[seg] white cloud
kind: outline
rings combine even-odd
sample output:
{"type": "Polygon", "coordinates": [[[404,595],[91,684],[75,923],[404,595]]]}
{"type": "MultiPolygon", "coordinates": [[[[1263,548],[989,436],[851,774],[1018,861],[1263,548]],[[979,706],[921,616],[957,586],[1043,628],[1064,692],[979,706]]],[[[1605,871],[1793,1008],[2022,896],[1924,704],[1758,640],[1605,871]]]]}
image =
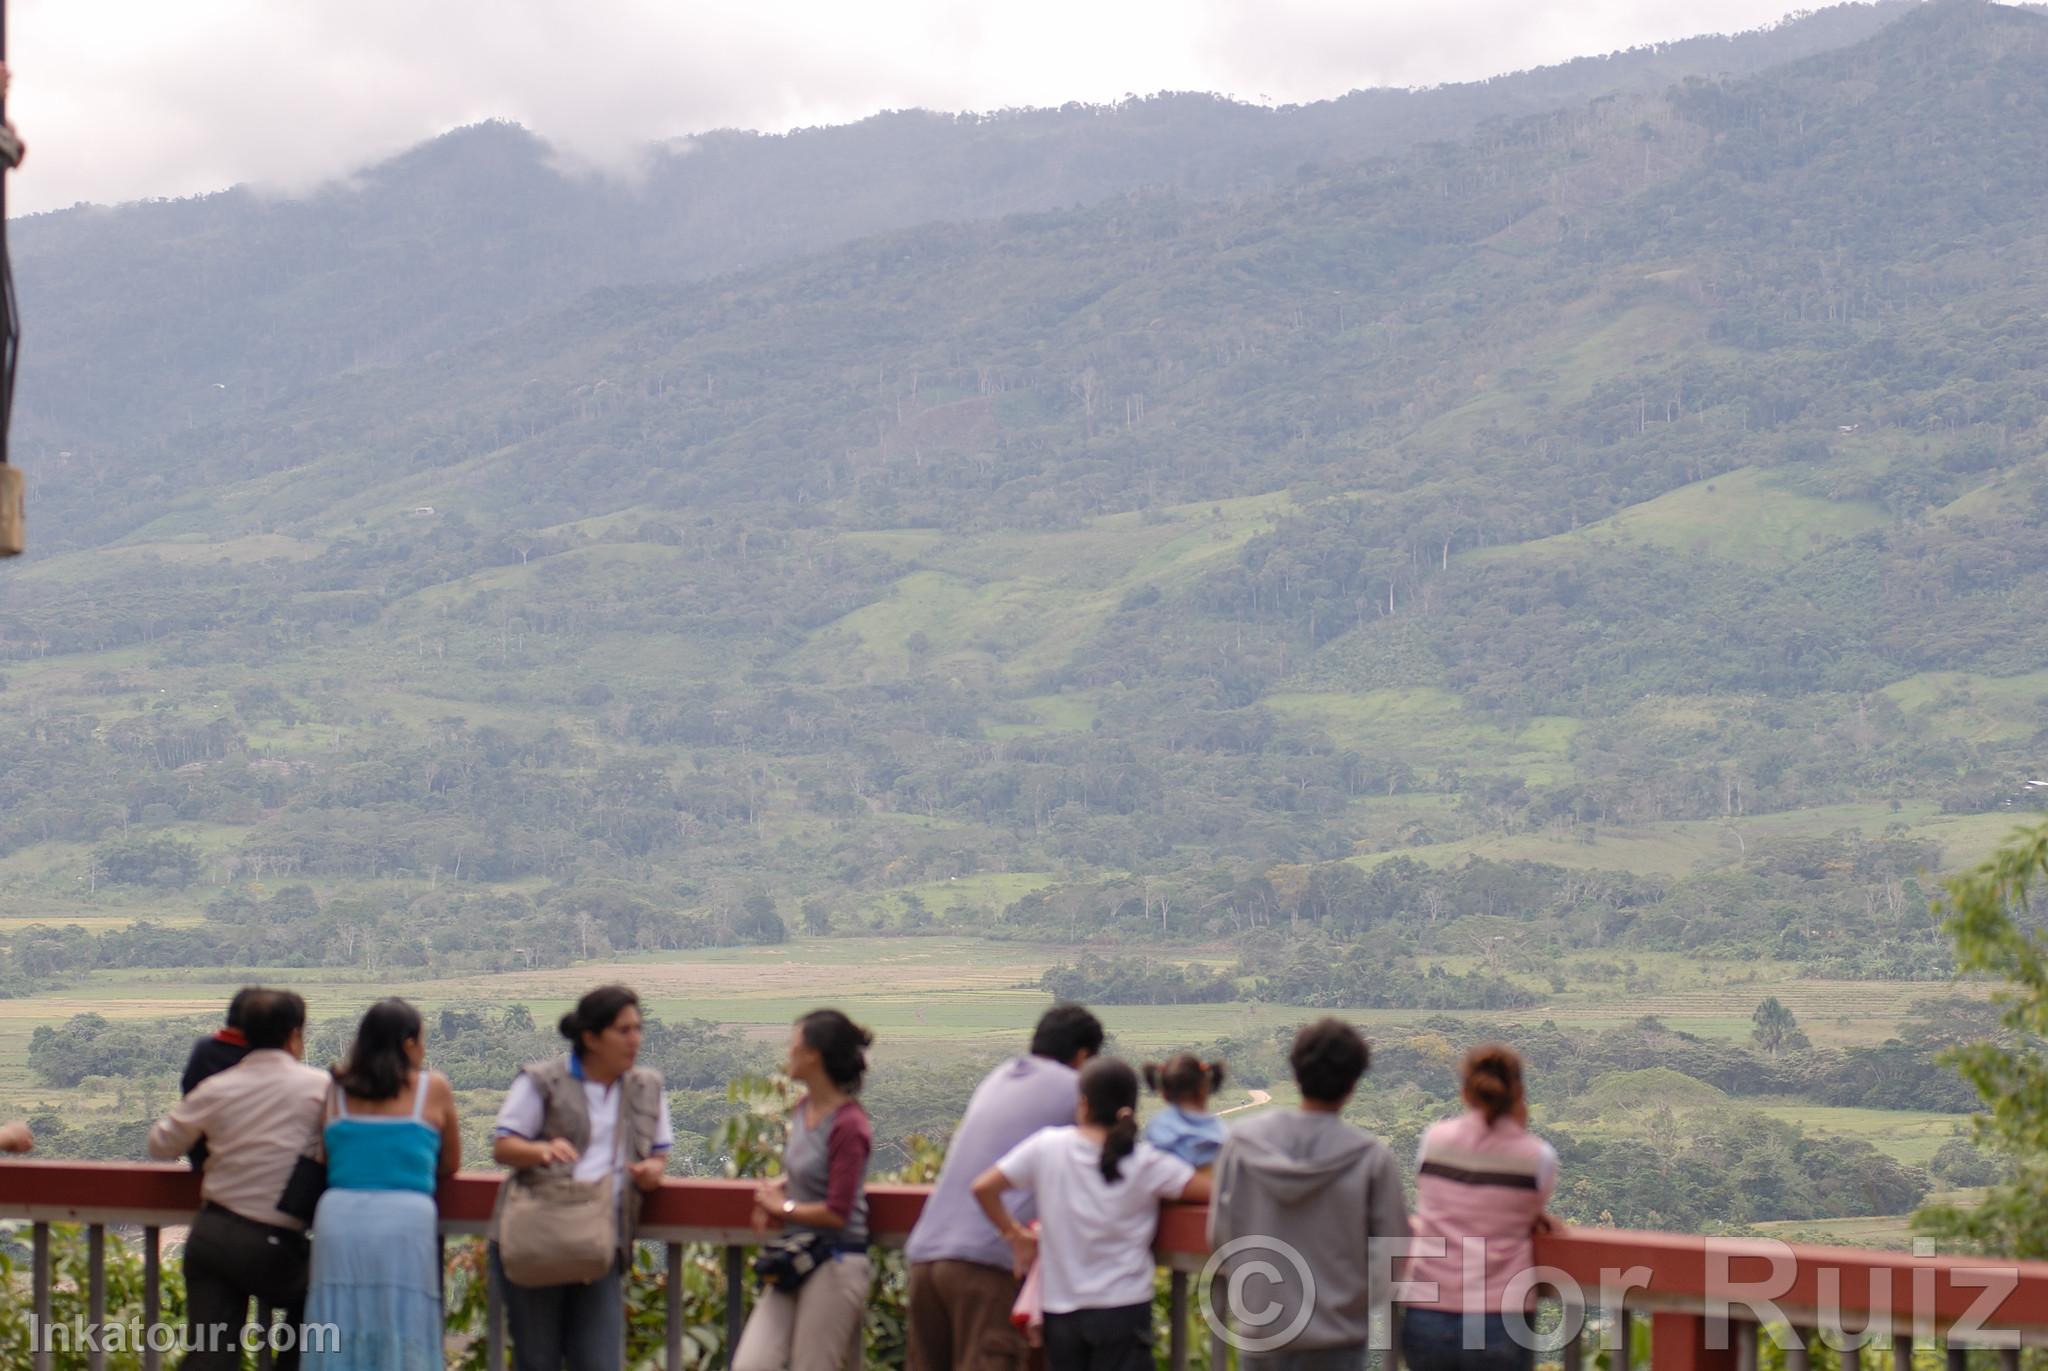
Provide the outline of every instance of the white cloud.
{"type": "Polygon", "coordinates": [[[1786,0],[1330,0],[739,0],[135,0],[15,0],[9,49],[17,79],[9,109],[33,153],[8,190],[10,211],[211,190],[244,180],[294,190],[334,177],[455,126],[493,115],[516,119],[598,166],[624,167],[646,140],[721,127],[777,129],[855,119],[883,108],[987,109],[1193,88],[1285,102],[1324,98],[1359,86],[1457,81],[1691,33],[1752,27],[1776,18],[1786,0]]]}

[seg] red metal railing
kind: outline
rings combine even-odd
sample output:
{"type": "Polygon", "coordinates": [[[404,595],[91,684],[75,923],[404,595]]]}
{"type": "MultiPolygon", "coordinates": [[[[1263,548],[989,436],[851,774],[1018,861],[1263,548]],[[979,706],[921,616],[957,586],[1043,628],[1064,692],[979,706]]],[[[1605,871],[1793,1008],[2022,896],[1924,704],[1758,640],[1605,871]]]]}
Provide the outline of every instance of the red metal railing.
{"type": "MultiPolygon", "coordinates": [[[[1886,1334],[1897,1371],[1910,1371],[1914,1347],[1944,1343],[1950,1368],[1962,1367],[1969,1347],[1996,1349],[2004,1366],[2016,1369],[2020,1344],[2048,1344],[2048,1265],[1600,1229],[1574,1229],[1538,1238],[1537,1259],[1554,1294],[1561,1297],[1567,1330],[1597,1309],[1612,1371],[1630,1371],[1632,1319],[1647,1316],[1656,1371],[1754,1371],[1763,1323],[1792,1330],[1786,1353],[1787,1371],[1805,1371],[1811,1339],[1818,1335],[1841,1349],[1842,1371],[1858,1371],[1868,1351],[1858,1340],[1886,1334]]],[[[0,1218],[33,1224],[32,1295],[40,1325],[48,1327],[51,1307],[50,1223],[85,1224],[89,1240],[88,1321],[105,1318],[104,1229],[116,1225],[144,1230],[145,1325],[158,1317],[158,1236],[162,1228],[187,1223],[198,1206],[198,1178],[183,1166],[21,1161],[0,1163],[0,1218]]],[[[748,1224],[752,1182],[671,1179],[645,1203],[642,1238],[664,1246],[675,1264],[685,1243],[725,1248],[730,1347],[741,1311],[743,1252],[757,1241],[748,1224]]],[[[1185,1366],[1188,1351],[1190,1276],[1207,1261],[1204,1208],[1177,1204],[1163,1210],[1155,1251],[1174,1277],[1173,1366],[1185,1366]]],[[[445,1235],[486,1232],[500,1176],[472,1171],[444,1181],[438,1197],[445,1235]]],[[[924,1187],[876,1185],[869,1189],[871,1231],[881,1245],[900,1244],[923,1205],[924,1187]]],[[[669,1365],[681,1367],[680,1283],[669,1287],[669,1365]]],[[[1582,1371],[1591,1331],[1568,1339],[1555,1353],[1564,1371],[1582,1371]]],[[[494,1305],[489,1318],[489,1366],[503,1367],[502,1319],[494,1305]]],[[[38,1371],[53,1364],[47,1350],[34,1359],[38,1371]]]]}

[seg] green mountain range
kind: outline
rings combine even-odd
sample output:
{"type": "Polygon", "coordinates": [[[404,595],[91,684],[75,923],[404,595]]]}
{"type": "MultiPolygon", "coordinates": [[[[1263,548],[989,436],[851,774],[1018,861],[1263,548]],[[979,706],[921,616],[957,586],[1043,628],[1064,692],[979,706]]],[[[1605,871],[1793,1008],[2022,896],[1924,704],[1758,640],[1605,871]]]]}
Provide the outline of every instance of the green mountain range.
{"type": "Polygon", "coordinates": [[[640,186],[611,188],[553,169],[545,146],[509,125],[462,131],[300,202],[247,194],[46,215],[15,225],[27,337],[16,452],[31,474],[33,556],[0,572],[0,984],[109,964],[335,963],[460,969],[838,929],[957,926],[1143,944],[1280,928],[1406,956],[1512,926],[1520,944],[1739,949],[1809,959],[1840,974],[1939,975],[1928,877],[1980,853],[2047,789],[2048,503],[2048,18],[2025,8],[1940,0],[1827,10],[1774,29],[1448,88],[1272,112],[1191,96],[969,120],[905,114],[772,140],[732,133],[661,151],[640,186]]]}

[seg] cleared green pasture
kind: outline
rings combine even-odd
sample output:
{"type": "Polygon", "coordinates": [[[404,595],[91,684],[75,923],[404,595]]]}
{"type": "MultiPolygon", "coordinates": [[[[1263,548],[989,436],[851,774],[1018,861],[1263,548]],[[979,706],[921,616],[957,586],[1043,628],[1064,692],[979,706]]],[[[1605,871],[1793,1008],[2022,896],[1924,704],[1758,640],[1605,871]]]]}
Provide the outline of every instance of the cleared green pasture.
{"type": "Polygon", "coordinates": [[[1326,692],[1281,693],[1268,696],[1262,703],[1284,719],[1321,728],[1336,746],[1372,755],[1396,757],[1417,768],[1453,764],[1473,772],[1520,772],[1530,783],[1554,783],[1571,778],[1569,748],[1581,722],[1565,716],[1541,716],[1512,732],[1468,709],[1455,693],[1435,687],[1409,687],[1350,693],[1326,692]]]}
{"type": "Polygon", "coordinates": [[[2048,671],[2001,677],[1962,672],[1922,673],[1887,686],[1880,692],[1898,704],[1908,715],[1924,721],[1936,734],[1969,743],[1991,743],[2023,740],[2035,736],[2048,721],[2048,711],[2041,702],[2048,697],[2048,671]]]}
{"type": "Polygon", "coordinates": [[[1572,532],[1482,554],[1501,559],[1563,554],[1600,546],[1646,545],[1680,553],[1704,553],[1752,566],[1784,567],[1820,548],[1886,524],[1890,515],[1875,501],[1833,500],[1788,489],[1766,469],[1745,467],[1675,489],[1572,532]]]}
{"type": "Polygon", "coordinates": [[[1000,873],[979,873],[911,885],[878,894],[865,903],[868,910],[895,913],[904,909],[904,896],[914,896],[936,916],[943,916],[953,908],[963,906],[978,913],[997,914],[1014,902],[1057,881],[1060,876],[1051,872],[1004,872],[1000,873]]]}
{"type": "Polygon", "coordinates": [[[1445,442],[1467,440],[1487,428],[1530,421],[1554,405],[1585,397],[1600,380],[1633,371],[1647,361],[1684,352],[1702,355],[1714,351],[1704,342],[1704,318],[1679,300],[1667,297],[1642,301],[1615,312],[1609,299],[1591,298],[1563,310],[1556,324],[1510,346],[1499,369],[1472,377],[1472,397],[1431,420],[1421,431],[1421,439],[1445,442]]]}
{"type": "Polygon", "coordinates": [[[787,661],[790,670],[832,680],[893,679],[922,673],[1020,682],[1062,666],[1105,625],[1128,592],[1187,579],[1268,527],[1289,502],[1284,493],[1169,509],[1161,513],[1107,515],[1077,529],[1038,533],[1002,532],[961,539],[908,543],[892,533],[883,549],[914,554],[917,566],[895,582],[889,594],[822,628],[787,661]]]}
{"type": "Polygon", "coordinates": [[[1825,1106],[1794,1101],[1760,1106],[1759,1113],[1800,1127],[1811,1136],[1840,1137],[1866,1141],[1893,1159],[1912,1166],[1926,1167],[1942,1144],[1957,1136],[1968,1136],[1967,1116],[1935,1111],[1873,1109],[1825,1106]]]}
{"type": "MultiPolygon", "coordinates": [[[[1753,1229],[1765,1235],[1787,1241],[1855,1246],[1904,1251],[1912,1250],[1915,1236],[1910,1214],[1829,1220],[1794,1220],[1767,1222],[1752,1225],[1753,1229]]],[[[1982,1201],[1983,1191],[1975,1188],[1932,1192],[1927,1201],[1969,1208],[1982,1201]]]]}
{"type": "Polygon", "coordinates": [[[1735,860],[1758,841],[1821,837],[1847,829],[1875,838],[1894,823],[1905,824],[1908,835],[1941,844],[1943,869],[1954,870],[1982,859],[2018,825],[2011,814],[1943,814],[1932,804],[1917,801],[1894,810],[1887,804],[1844,804],[1721,820],[1690,820],[1626,826],[1615,825],[1574,832],[1537,831],[1485,836],[1361,855],[1350,860],[1368,868],[1398,855],[1440,866],[1473,857],[1542,862],[1575,869],[1624,870],[1670,876],[1686,875],[1698,867],[1735,860]]]}

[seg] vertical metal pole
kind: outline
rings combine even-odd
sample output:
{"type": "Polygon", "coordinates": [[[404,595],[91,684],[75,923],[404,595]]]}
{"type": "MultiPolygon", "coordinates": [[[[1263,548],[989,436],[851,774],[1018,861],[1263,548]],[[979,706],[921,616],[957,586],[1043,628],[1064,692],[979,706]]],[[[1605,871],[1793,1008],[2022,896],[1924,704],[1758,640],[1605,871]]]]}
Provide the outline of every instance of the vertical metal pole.
{"type": "MultiPolygon", "coordinates": [[[[1210,1310],[1216,1325],[1227,1324],[1229,1313],[1224,1296],[1225,1288],[1223,1276],[1219,1272],[1212,1276],[1208,1293],[1210,1310]]],[[[1210,1371],[1228,1371],[1230,1348],[1221,1334],[1212,1326],[1210,1348],[1210,1371]]]]}
{"type": "Polygon", "coordinates": [[[36,1222],[32,1229],[32,1290],[33,1310],[38,1337],[33,1354],[32,1364],[36,1371],[54,1371],[54,1354],[50,1341],[52,1272],[51,1267],[51,1234],[48,1222],[36,1222]]]}
{"type": "Polygon", "coordinates": [[[1946,1365],[1949,1371],[1967,1371],[1968,1365],[1968,1353],[1969,1349],[1965,1346],[1949,1342],[1946,1351],[1946,1365]]]}
{"type": "Polygon", "coordinates": [[[88,1324],[96,1332],[87,1359],[87,1371],[105,1371],[106,1356],[100,1331],[105,1322],[106,1288],[105,1255],[105,1230],[102,1225],[93,1224],[88,1226],[88,1324]]]}
{"type": "Polygon", "coordinates": [[[1913,1358],[1914,1341],[1911,1333],[1894,1332],[1892,1336],[1893,1365],[1894,1371],[1913,1371],[1913,1358]]]}
{"type": "Polygon", "coordinates": [[[1998,1354],[2000,1362],[2001,1371],[2019,1371],[2021,1361],[2019,1348],[2015,1346],[2000,1348],[1998,1354]]]}
{"type": "Polygon", "coordinates": [[[1794,1325],[1790,1330],[1795,1345],[1785,1350],[1785,1371],[1810,1371],[1810,1330],[1794,1325]]]}
{"type": "Polygon", "coordinates": [[[1188,1322],[1188,1299],[1189,1277],[1187,1272],[1177,1269],[1170,1272],[1169,1327],[1169,1364],[1172,1371],[1186,1371],[1189,1355],[1188,1322]]]}
{"type": "Polygon", "coordinates": [[[1758,1371],[1760,1339],[1763,1331],[1757,1323],[1747,1320],[1742,1320],[1731,1325],[1735,1346],[1737,1371],[1758,1371]]]}
{"type": "MultiPolygon", "coordinates": [[[[5,298],[0,300],[0,557],[21,553],[26,543],[24,496],[19,472],[8,464],[13,387],[19,352],[19,322],[6,251],[5,232],[5,172],[0,170],[0,273],[6,276],[5,298]]],[[[4,0],[0,0],[0,65],[6,61],[4,0]]],[[[5,121],[5,95],[0,93],[0,123],[5,121]]]]}
{"type": "Polygon", "coordinates": [[[726,1246],[724,1253],[726,1292],[726,1365],[730,1370],[736,1363],[736,1355],[744,1324],[744,1250],[737,1244],[726,1246]]]}
{"type": "Polygon", "coordinates": [[[161,1371],[162,1355],[154,1334],[161,1321],[160,1228],[148,1225],[143,1231],[143,1308],[144,1342],[141,1359],[142,1371],[161,1371]]]}
{"type": "MultiPolygon", "coordinates": [[[[1630,1313],[1624,1305],[1612,1311],[1611,1318],[1615,1334],[1610,1364],[1614,1371],[1631,1371],[1633,1360],[1633,1345],[1630,1313]]],[[[1795,1371],[1805,1371],[1804,1367],[1795,1371]]]]}
{"type": "Polygon", "coordinates": [[[486,1293],[486,1371],[506,1371],[506,1318],[498,1264],[487,1245],[485,1265],[486,1293]]]}
{"type": "Polygon", "coordinates": [[[683,1296],[684,1290],[683,1249],[680,1243],[668,1243],[665,1248],[665,1334],[667,1371],[683,1371],[683,1296]]]}

